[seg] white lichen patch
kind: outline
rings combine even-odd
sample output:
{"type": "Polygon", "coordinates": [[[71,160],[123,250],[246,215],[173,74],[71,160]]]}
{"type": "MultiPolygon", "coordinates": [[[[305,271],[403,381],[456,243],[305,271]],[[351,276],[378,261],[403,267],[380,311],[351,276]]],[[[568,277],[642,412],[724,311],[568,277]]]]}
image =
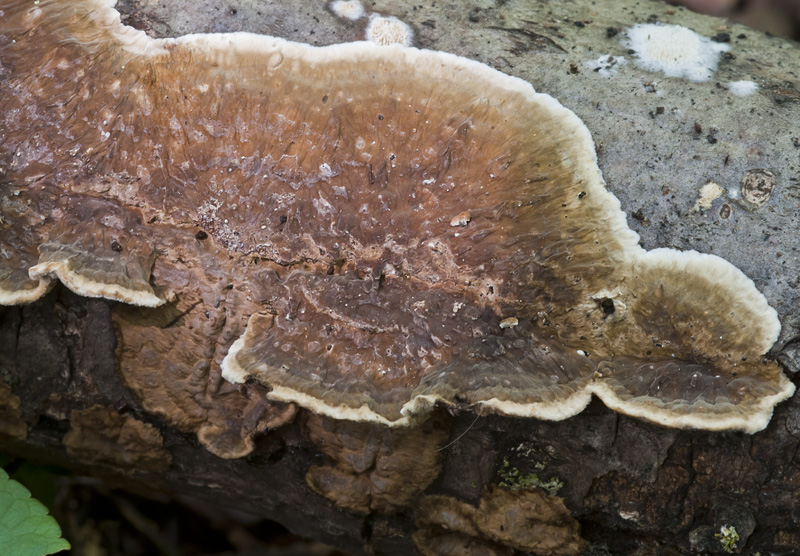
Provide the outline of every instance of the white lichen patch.
{"type": "Polygon", "coordinates": [[[609,54],[605,54],[594,60],[588,60],[584,62],[584,66],[595,72],[602,77],[611,77],[617,74],[618,68],[625,64],[626,62],[625,58],[620,56],[613,56],[609,54]]]}
{"type": "Polygon", "coordinates": [[[727,83],[728,90],[735,95],[741,97],[745,97],[753,94],[758,91],[759,87],[755,82],[747,80],[742,80],[738,81],[731,81],[727,83]]]}
{"type": "Polygon", "coordinates": [[[636,64],[649,71],[661,72],[670,77],[685,78],[696,82],[709,80],[717,68],[720,54],[731,49],[728,45],[715,42],[685,27],[677,25],[647,24],[636,24],[628,30],[624,45],[633,51],[636,64]]]}
{"type": "Polygon", "coordinates": [[[711,208],[713,201],[722,196],[725,190],[716,183],[711,181],[701,186],[698,198],[691,212],[698,212],[702,210],[707,210],[711,208]]]}
{"type": "Polygon", "coordinates": [[[381,45],[390,45],[395,44],[403,46],[411,46],[413,39],[413,32],[410,26],[393,16],[385,17],[378,14],[372,14],[369,19],[369,23],[366,29],[366,40],[381,45]]]}
{"type": "Polygon", "coordinates": [[[638,521],[641,517],[639,512],[635,511],[629,511],[619,510],[619,514],[621,518],[630,521],[638,521]]]}
{"type": "Polygon", "coordinates": [[[330,3],[330,10],[338,17],[354,21],[361,18],[366,14],[363,6],[359,0],[337,0],[330,3]]]}

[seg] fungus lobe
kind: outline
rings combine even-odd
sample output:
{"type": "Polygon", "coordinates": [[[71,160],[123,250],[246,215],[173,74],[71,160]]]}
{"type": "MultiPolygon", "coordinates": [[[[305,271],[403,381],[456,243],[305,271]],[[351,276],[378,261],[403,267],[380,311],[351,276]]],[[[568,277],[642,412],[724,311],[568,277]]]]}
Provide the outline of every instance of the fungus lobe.
{"type": "MultiPolygon", "coordinates": [[[[794,390],[776,363],[761,360],[780,332],[776,313],[744,274],[719,257],[663,249],[642,251],[615,197],[605,189],[588,129],[574,114],[527,83],[469,60],[446,53],[362,43],[315,47],[252,34],[193,35],[159,41],[121,24],[111,0],[2,0],[0,24],[0,304],[20,304],[38,299],[55,278],[78,293],[152,307],[202,291],[231,292],[213,302],[204,297],[187,322],[211,304],[231,321],[250,319],[222,362],[223,377],[236,384],[254,378],[270,388],[270,399],[295,403],[330,417],[402,425],[419,421],[438,403],[482,408],[510,415],[562,420],[583,410],[593,392],[616,410],[670,426],[757,431],[765,426],[775,405],[794,390]],[[200,282],[186,282],[187,268],[200,282]]],[[[197,354],[219,365],[216,353],[197,354]]]]}

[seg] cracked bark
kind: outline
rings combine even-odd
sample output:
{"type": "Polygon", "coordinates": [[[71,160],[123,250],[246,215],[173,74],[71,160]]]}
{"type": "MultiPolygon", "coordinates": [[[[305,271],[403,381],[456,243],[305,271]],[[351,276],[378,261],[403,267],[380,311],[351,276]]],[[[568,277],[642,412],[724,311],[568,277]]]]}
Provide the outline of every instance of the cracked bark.
{"type": "MultiPolygon", "coordinates": [[[[792,68],[800,67],[798,46],[742,27],[653,2],[625,6],[617,2],[513,3],[485,1],[473,4],[457,3],[416,7],[409,2],[374,2],[367,9],[402,18],[416,30],[416,46],[455,52],[531,81],[537,90],[551,94],[585,121],[593,134],[608,187],[619,198],[645,248],[665,246],[714,253],[736,264],[751,277],[778,310],[784,329],[772,354],[793,374],[800,366],[797,278],[800,274],[797,250],[800,95],[792,68]],[[693,84],[638,70],[631,63],[610,80],[600,77],[587,62],[603,54],[628,57],[617,36],[629,25],[650,20],[682,24],[711,37],[724,25],[733,39],[731,53],[709,83],[693,84]],[[749,169],[772,171],[777,183],[768,201],[757,208],[740,199],[741,184],[749,169]],[[726,193],[706,210],[692,212],[703,184],[716,181],[726,193]],[[752,97],[736,98],[726,91],[725,81],[755,80],[762,89],[752,97]]],[[[109,301],[82,299],[59,287],[39,302],[23,307],[0,308],[0,375],[12,393],[0,388],[2,450],[95,474],[128,487],[191,494],[277,520],[297,532],[341,547],[353,553],[411,554],[421,518],[409,507],[362,511],[341,508],[308,486],[306,475],[312,467],[332,469],[343,461],[350,467],[333,475],[366,487],[366,505],[375,504],[367,473],[375,473],[377,459],[353,462],[348,456],[321,450],[307,430],[308,414],[284,427],[255,436],[255,450],[245,458],[225,460],[211,454],[188,435],[147,410],[120,378],[116,349],[118,330],[111,319],[121,308],[109,301]],[[162,441],[135,443],[134,451],[168,452],[172,460],[166,472],[97,461],[64,445],[73,410],[84,411],[99,405],[159,430],[162,441]]],[[[440,415],[450,432],[438,459],[441,470],[417,497],[453,497],[478,507],[486,489],[502,481],[503,468],[564,482],[557,495],[581,527],[581,535],[598,554],[604,545],[611,554],[725,553],[717,535],[723,526],[734,526],[741,538],[734,550],[743,553],[796,553],[800,546],[800,503],[800,403],[794,398],[780,405],[767,429],[755,435],[669,430],[615,414],[596,401],[582,414],[562,422],[545,422],[472,414],[440,415]]],[[[361,39],[365,22],[336,19],[321,3],[294,1],[271,5],[226,1],[209,3],[174,0],[157,4],[122,2],[127,21],[158,36],[200,32],[255,31],[319,45],[361,39]]],[[[370,442],[376,454],[389,443],[403,444],[381,429],[370,442]]],[[[208,375],[201,390],[219,390],[208,375]]],[[[181,312],[163,325],[167,328],[181,319],[181,312]]],[[[233,333],[220,323],[217,335],[233,333]]]]}

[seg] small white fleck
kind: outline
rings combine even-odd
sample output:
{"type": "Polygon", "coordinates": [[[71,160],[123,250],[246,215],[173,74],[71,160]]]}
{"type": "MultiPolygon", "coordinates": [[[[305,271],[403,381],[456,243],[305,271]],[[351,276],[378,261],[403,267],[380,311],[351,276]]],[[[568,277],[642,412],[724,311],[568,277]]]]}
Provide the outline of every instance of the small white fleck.
{"type": "Polygon", "coordinates": [[[700,194],[691,212],[697,212],[711,208],[713,202],[721,196],[725,192],[719,185],[712,181],[710,181],[703,185],[700,190],[700,194]]]}
{"type": "Polygon", "coordinates": [[[516,317],[509,317],[502,320],[499,325],[501,329],[512,328],[518,326],[519,322],[516,317]]]}
{"type": "Polygon", "coordinates": [[[364,16],[365,12],[364,8],[358,0],[336,0],[330,4],[330,9],[336,16],[350,20],[357,20],[364,16]]]}
{"type": "Polygon", "coordinates": [[[471,220],[471,212],[465,211],[453,217],[450,221],[450,227],[463,227],[467,225],[471,220]]]}
{"type": "Polygon", "coordinates": [[[411,46],[413,39],[413,32],[410,27],[405,23],[393,16],[385,17],[378,14],[372,14],[369,19],[369,23],[366,30],[366,40],[381,45],[388,45],[397,44],[403,46],[411,46]]]}
{"type": "Polygon", "coordinates": [[[626,62],[625,58],[621,56],[614,56],[609,54],[605,54],[594,60],[589,60],[584,62],[584,66],[590,69],[602,77],[612,77],[618,73],[618,68],[624,65],[626,62]]]}
{"type": "Polygon", "coordinates": [[[730,92],[736,96],[743,97],[753,94],[758,91],[759,87],[755,82],[746,80],[742,80],[738,81],[731,81],[726,84],[730,92]]]}

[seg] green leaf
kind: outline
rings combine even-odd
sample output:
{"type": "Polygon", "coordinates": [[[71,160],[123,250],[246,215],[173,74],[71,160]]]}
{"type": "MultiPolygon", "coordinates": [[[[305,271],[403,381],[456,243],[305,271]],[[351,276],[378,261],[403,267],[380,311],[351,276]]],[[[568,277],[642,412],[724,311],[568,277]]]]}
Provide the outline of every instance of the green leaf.
{"type": "Polygon", "coordinates": [[[42,556],[51,554],[70,548],[69,543],[61,537],[61,530],[54,518],[48,515],[46,507],[31,497],[30,492],[18,482],[11,479],[4,470],[0,468],[0,554],[7,556],[42,556]]]}

